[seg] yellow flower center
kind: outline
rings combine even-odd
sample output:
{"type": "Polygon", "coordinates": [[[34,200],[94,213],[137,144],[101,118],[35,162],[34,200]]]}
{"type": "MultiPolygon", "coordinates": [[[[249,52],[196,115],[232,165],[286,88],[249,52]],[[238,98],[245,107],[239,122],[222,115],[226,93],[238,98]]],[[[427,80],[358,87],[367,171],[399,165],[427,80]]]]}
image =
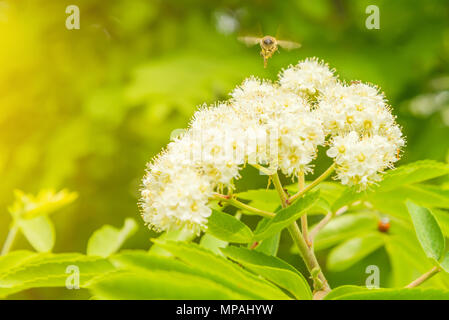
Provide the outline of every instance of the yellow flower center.
{"type": "Polygon", "coordinates": [[[296,163],[298,161],[298,157],[295,155],[291,155],[289,158],[289,159],[292,163],[296,163]]]}
{"type": "Polygon", "coordinates": [[[364,123],[364,128],[367,129],[371,129],[372,127],[372,122],[369,120],[365,120],[364,123]]]}

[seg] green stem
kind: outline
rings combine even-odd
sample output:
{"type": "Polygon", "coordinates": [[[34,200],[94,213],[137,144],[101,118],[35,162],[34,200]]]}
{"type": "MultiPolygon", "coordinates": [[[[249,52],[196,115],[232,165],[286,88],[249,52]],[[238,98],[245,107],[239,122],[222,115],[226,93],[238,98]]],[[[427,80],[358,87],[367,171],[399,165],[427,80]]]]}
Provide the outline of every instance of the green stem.
{"type": "Polygon", "coordinates": [[[2,256],[7,254],[10,250],[15,240],[19,229],[16,223],[14,223],[10,229],[4,244],[0,255],[2,256]]]}
{"type": "MultiPolygon", "coordinates": [[[[307,213],[306,213],[301,216],[301,228],[303,236],[308,246],[311,247],[312,243],[309,236],[308,229],[308,222],[307,213]]],[[[305,180],[304,173],[301,171],[298,176],[298,191],[300,191],[304,190],[305,186],[305,180]]]]}
{"type": "Polygon", "coordinates": [[[334,216],[334,214],[333,212],[329,212],[310,232],[309,234],[309,238],[312,245],[313,243],[315,238],[319,231],[325,227],[328,223],[334,216]]]}
{"type": "Polygon", "coordinates": [[[285,193],[283,189],[283,187],[280,181],[279,175],[276,173],[271,175],[270,176],[271,180],[272,180],[276,190],[277,190],[278,193],[281,200],[281,204],[283,208],[287,207],[288,205],[287,201],[288,201],[287,195],[285,193]]]}
{"type": "Polygon", "coordinates": [[[276,171],[269,168],[264,167],[258,164],[253,164],[250,166],[252,166],[265,174],[270,175],[271,175],[276,171]]]}
{"type": "Polygon", "coordinates": [[[262,210],[248,205],[241,202],[235,198],[234,197],[220,194],[214,194],[214,199],[217,200],[221,201],[233,206],[252,213],[265,217],[271,218],[275,216],[275,214],[271,212],[262,210]]]}
{"type": "MultiPolygon", "coordinates": [[[[288,228],[289,231],[292,238],[299,250],[309,272],[315,279],[315,274],[321,284],[319,287],[314,278],[314,288],[317,291],[322,291],[320,290],[327,292],[331,290],[317,260],[313,250],[307,243],[295,220],[288,228]]],[[[277,173],[270,176],[279,195],[281,200],[281,204],[284,209],[289,205],[287,201],[287,197],[280,182],[278,174],[277,173]]]]}
{"type": "Polygon", "coordinates": [[[415,280],[413,281],[408,285],[404,288],[413,288],[418,286],[424,282],[432,277],[439,272],[440,272],[440,269],[436,266],[415,280]]]}
{"type": "Polygon", "coordinates": [[[303,195],[312,189],[325,179],[334,171],[335,167],[335,163],[334,163],[322,174],[316,179],[312,182],[306,187],[302,190],[300,190],[294,195],[289,198],[288,199],[286,203],[291,204],[298,199],[303,195]]]}
{"type": "Polygon", "coordinates": [[[315,290],[321,291],[322,290],[326,292],[330,291],[330,288],[326,279],[322,271],[314,253],[308,245],[305,240],[296,222],[293,222],[288,228],[288,229],[293,240],[300,251],[307,268],[312,276],[316,269],[317,272],[317,277],[321,283],[321,287],[317,287],[316,280],[314,283],[315,290]]]}

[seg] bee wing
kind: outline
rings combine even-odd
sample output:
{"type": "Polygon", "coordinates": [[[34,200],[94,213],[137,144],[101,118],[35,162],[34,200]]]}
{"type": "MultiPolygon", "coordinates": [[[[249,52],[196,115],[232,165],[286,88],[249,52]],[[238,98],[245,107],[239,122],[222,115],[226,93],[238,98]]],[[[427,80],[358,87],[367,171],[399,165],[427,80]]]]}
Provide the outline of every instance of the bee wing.
{"type": "Polygon", "coordinates": [[[301,47],[301,44],[291,41],[281,40],[277,40],[277,44],[283,48],[287,50],[291,50],[296,49],[301,47]]]}
{"type": "Polygon", "coordinates": [[[260,43],[260,39],[262,38],[248,36],[244,36],[242,37],[238,37],[238,39],[239,41],[244,43],[248,46],[252,46],[260,43]]]}

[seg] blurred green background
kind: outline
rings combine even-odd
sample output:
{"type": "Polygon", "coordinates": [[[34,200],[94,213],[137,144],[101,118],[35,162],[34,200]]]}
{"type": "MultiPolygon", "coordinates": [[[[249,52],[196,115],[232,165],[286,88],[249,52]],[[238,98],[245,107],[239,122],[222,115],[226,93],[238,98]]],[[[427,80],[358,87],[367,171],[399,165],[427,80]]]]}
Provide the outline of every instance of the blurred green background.
{"type": "MultiPolygon", "coordinates": [[[[250,74],[274,80],[280,69],[307,57],[316,56],[328,62],[344,80],[361,80],[379,85],[390,101],[409,141],[401,163],[427,158],[448,162],[449,138],[449,2],[445,0],[427,0],[365,1],[361,0],[223,1],[163,0],[102,1],[98,0],[38,1],[0,1],[0,211],[0,242],[5,239],[10,220],[7,207],[13,200],[13,189],[34,193],[43,188],[68,188],[79,193],[78,201],[53,216],[57,232],[55,252],[85,251],[87,240],[93,231],[104,224],[121,225],[126,216],[140,219],[137,205],[139,185],[147,162],[168,142],[172,131],[186,126],[195,109],[202,104],[227,99],[229,91],[250,74]],[[269,34],[303,43],[300,50],[276,54],[264,70],[258,47],[248,48],[237,40],[238,35],[258,35],[269,34]],[[80,30],[66,30],[66,6],[79,5],[81,26],[80,30]],[[380,30],[365,28],[366,6],[374,4],[380,7],[380,30]]],[[[127,248],[148,248],[153,234],[141,224],[138,234],[127,242],[127,248]]],[[[334,283],[359,283],[365,271],[351,272],[330,277],[334,283]]],[[[241,188],[266,186],[265,178],[252,172],[252,179],[241,182],[241,188]]],[[[286,238],[280,251],[291,263],[298,260],[296,256],[288,257],[289,242],[286,238]]],[[[374,261],[385,260],[385,255],[381,250],[368,258],[374,261]]],[[[25,239],[19,239],[15,248],[28,248],[25,239]]],[[[323,165],[317,164],[317,173],[323,165]]]]}

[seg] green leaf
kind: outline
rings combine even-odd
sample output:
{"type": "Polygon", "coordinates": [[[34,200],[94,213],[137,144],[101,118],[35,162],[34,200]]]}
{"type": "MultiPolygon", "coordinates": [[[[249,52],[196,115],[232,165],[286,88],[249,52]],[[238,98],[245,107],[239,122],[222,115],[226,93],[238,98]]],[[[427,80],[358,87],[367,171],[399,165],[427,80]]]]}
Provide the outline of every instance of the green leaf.
{"type": "Polygon", "coordinates": [[[224,241],[236,243],[247,243],[252,241],[253,235],[251,229],[242,222],[234,217],[226,213],[216,210],[212,209],[212,213],[208,220],[207,228],[207,232],[217,238],[224,241]]]}
{"type": "Polygon", "coordinates": [[[254,240],[261,240],[272,236],[281,231],[299,218],[318,200],[319,196],[319,191],[306,194],[303,198],[299,199],[294,203],[290,206],[282,209],[277,212],[275,217],[268,221],[260,230],[256,230],[256,232],[254,235],[254,240]]]}
{"type": "Polygon", "coordinates": [[[169,299],[178,300],[203,300],[207,299],[212,300],[220,300],[251,299],[251,296],[246,296],[233,291],[228,288],[208,279],[188,274],[171,271],[150,271],[138,273],[118,273],[96,282],[92,283],[89,287],[90,291],[99,299],[127,300],[160,299],[165,300],[169,299]]]}
{"type": "Polygon", "coordinates": [[[115,270],[112,264],[106,260],[96,257],[90,257],[79,254],[63,254],[35,253],[24,251],[16,251],[4,256],[0,257],[0,298],[17,292],[31,288],[42,287],[62,287],[66,286],[66,282],[73,273],[73,266],[79,270],[79,283],[82,288],[91,280],[96,277],[100,277],[110,272],[115,270]]]}
{"type": "Polygon", "coordinates": [[[372,204],[378,210],[388,214],[402,219],[409,220],[409,214],[405,203],[407,199],[413,199],[413,202],[421,206],[429,208],[449,208],[449,192],[437,186],[433,186],[417,184],[407,185],[397,187],[387,192],[376,191],[367,195],[366,200],[372,204]],[[394,193],[394,197],[390,196],[394,193]]]}
{"type": "Polygon", "coordinates": [[[365,196],[366,192],[365,191],[361,192],[360,193],[357,186],[352,186],[354,187],[349,187],[345,189],[335,201],[331,204],[331,208],[332,212],[334,212],[343,207],[351,204],[365,196]]]}
{"type": "Polygon", "coordinates": [[[263,188],[263,189],[248,190],[248,191],[238,193],[237,196],[240,200],[241,199],[248,201],[251,206],[272,212],[276,210],[280,205],[279,196],[276,190],[263,188]]]}
{"type": "Polygon", "coordinates": [[[364,235],[347,240],[333,249],[329,254],[327,260],[327,268],[331,271],[342,271],[350,267],[368,255],[376,250],[384,244],[381,234],[377,233],[369,233],[371,234],[364,235]]]}
{"type": "Polygon", "coordinates": [[[308,211],[309,214],[321,214],[325,215],[331,212],[332,211],[331,206],[328,202],[328,201],[321,197],[319,197],[319,198],[315,203],[315,204],[311,206],[311,207],[308,211]]]}
{"type": "Polygon", "coordinates": [[[26,260],[37,255],[36,253],[30,251],[22,250],[16,250],[18,251],[13,251],[9,253],[6,255],[0,257],[0,276],[4,273],[9,271],[10,269],[14,268],[22,263],[26,260]]]}
{"type": "MultiPolygon", "coordinates": [[[[319,214],[326,214],[330,212],[332,208],[331,204],[333,204],[341,195],[346,188],[339,183],[331,182],[324,181],[317,185],[314,190],[320,190],[320,196],[316,203],[308,210],[308,215],[319,214]]],[[[297,184],[286,186],[287,190],[292,194],[297,193],[297,184]]],[[[306,185],[310,184],[308,182],[306,185]]]]}
{"type": "MultiPolygon", "coordinates": [[[[186,228],[182,228],[184,229],[166,231],[159,236],[158,239],[162,241],[165,240],[181,241],[185,241],[187,242],[192,240],[196,237],[196,233],[192,231],[193,230],[186,228]]],[[[166,250],[157,245],[157,243],[154,243],[149,250],[150,253],[167,256],[172,256],[172,254],[166,250]]]]}
{"type": "Polygon", "coordinates": [[[344,286],[333,289],[324,299],[327,300],[445,300],[449,299],[449,291],[433,289],[412,288],[410,289],[406,288],[396,289],[369,289],[364,287],[350,286],[344,286]]]}
{"type": "Polygon", "coordinates": [[[50,252],[53,248],[55,241],[55,232],[53,224],[49,217],[45,215],[41,215],[34,218],[28,219],[22,219],[20,218],[16,220],[17,225],[22,233],[37,252],[50,252]]]}
{"type": "Polygon", "coordinates": [[[250,190],[243,192],[238,193],[237,196],[242,199],[248,200],[265,204],[270,204],[270,203],[274,204],[279,205],[279,196],[276,190],[272,189],[256,189],[254,190],[250,190]]]}
{"type": "Polygon", "coordinates": [[[134,219],[130,218],[126,218],[123,227],[119,229],[109,225],[104,226],[94,232],[88,241],[87,252],[88,255],[106,257],[116,252],[123,244],[127,238],[134,234],[137,230],[137,224],[134,219]]]}
{"type": "Polygon", "coordinates": [[[214,253],[220,255],[222,255],[220,248],[225,248],[228,244],[228,242],[219,239],[211,235],[212,234],[205,233],[201,238],[200,242],[200,246],[202,246],[202,247],[210,250],[214,253]]]}
{"type": "Polygon", "coordinates": [[[328,248],[342,241],[367,232],[377,230],[377,218],[374,214],[368,213],[356,213],[354,214],[345,214],[331,219],[325,227],[320,230],[316,236],[314,243],[315,250],[320,250],[328,248]]]}
{"type": "Polygon", "coordinates": [[[446,272],[449,273],[449,252],[447,252],[443,258],[440,264],[441,268],[446,272]]]}
{"type": "Polygon", "coordinates": [[[218,256],[194,243],[189,243],[168,241],[162,242],[155,238],[154,241],[178,258],[182,261],[207,275],[207,277],[214,277],[215,281],[224,284],[233,289],[246,295],[250,295],[258,299],[288,299],[289,297],[279,289],[270,283],[255,276],[251,273],[243,269],[234,263],[220,256],[218,256]]]}
{"type": "Polygon", "coordinates": [[[249,249],[231,246],[220,250],[226,255],[226,256],[248,268],[250,270],[272,282],[288,291],[298,299],[312,299],[312,294],[309,286],[305,278],[295,268],[279,258],[271,256],[249,249]]]}
{"type": "Polygon", "coordinates": [[[347,188],[339,183],[336,182],[322,181],[316,188],[320,190],[320,198],[324,199],[327,203],[331,204],[335,202],[342,194],[347,188]]]}
{"type": "MultiPolygon", "coordinates": [[[[433,261],[427,258],[417,238],[411,222],[406,221],[391,217],[391,227],[388,234],[385,238],[385,248],[389,256],[390,264],[392,269],[391,282],[391,287],[403,287],[420,276],[434,266],[433,261]]],[[[433,287],[438,288],[446,288],[449,282],[441,277],[433,277],[426,282],[433,287]]]]}
{"type": "Polygon", "coordinates": [[[436,219],[445,237],[449,237],[449,212],[445,210],[441,210],[433,208],[432,211],[432,213],[436,219]]]}
{"type": "MultiPolygon", "coordinates": [[[[388,254],[391,267],[391,281],[390,285],[393,287],[404,287],[422,274],[429,270],[428,264],[430,261],[425,255],[416,239],[415,240],[417,247],[413,247],[414,242],[410,244],[401,238],[395,236],[393,237],[387,237],[385,247],[388,254]]],[[[415,238],[417,237],[413,234],[415,238]]]]}
{"type": "Polygon", "coordinates": [[[272,236],[264,239],[258,244],[254,250],[263,253],[268,254],[266,255],[276,256],[278,251],[280,240],[280,232],[272,236]]]}
{"type": "MultiPolygon", "coordinates": [[[[251,205],[257,208],[261,208],[265,210],[273,212],[280,206],[279,193],[273,189],[256,189],[238,193],[238,198],[240,199],[249,200],[251,205]]],[[[316,186],[314,190],[320,190],[320,196],[316,203],[308,210],[308,214],[327,214],[330,210],[330,203],[343,191],[343,187],[337,183],[323,182],[316,186]]],[[[297,192],[297,184],[285,186],[289,193],[293,194],[297,192]]]]}
{"type": "Polygon", "coordinates": [[[427,256],[436,260],[438,262],[443,255],[445,246],[445,242],[443,234],[436,220],[430,211],[426,208],[417,205],[408,199],[406,205],[411,216],[416,233],[418,239],[427,256]]]}
{"type": "MultiPolygon", "coordinates": [[[[280,232],[277,233],[265,239],[258,241],[258,244],[254,250],[270,255],[276,256],[279,247],[280,237],[280,232]]],[[[265,226],[271,219],[272,218],[264,218],[259,221],[259,222],[256,228],[256,232],[265,226]]],[[[254,243],[250,243],[249,242],[248,247],[249,249],[253,244],[254,243]]]]}
{"type": "Polygon", "coordinates": [[[407,209],[405,203],[405,199],[396,198],[396,194],[393,198],[391,195],[395,193],[393,192],[375,192],[370,194],[366,199],[373,207],[373,209],[388,215],[391,216],[396,217],[400,219],[405,221],[409,221],[410,217],[407,209]]]}
{"type": "Polygon", "coordinates": [[[196,269],[173,257],[161,256],[150,253],[140,250],[124,250],[119,253],[112,255],[108,260],[117,268],[123,270],[137,270],[150,271],[154,270],[171,271],[190,273],[198,275],[202,273],[196,269]]]}
{"type": "Polygon", "coordinates": [[[449,173],[449,164],[439,162],[431,160],[424,160],[412,163],[398,167],[397,169],[388,171],[384,176],[382,181],[380,183],[378,188],[383,191],[387,191],[402,185],[417,183],[445,175],[449,173]]]}
{"type": "Polygon", "coordinates": [[[441,187],[432,185],[415,184],[413,185],[403,186],[394,190],[395,198],[400,193],[402,199],[403,197],[405,201],[408,198],[413,200],[416,204],[427,207],[438,208],[449,208],[449,190],[442,189],[441,187]]]}
{"type": "MultiPolygon", "coordinates": [[[[152,272],[156,271],[175,272],[193,275],[194,276],[208,279],[229,289],[231,289],[237,293],[248,298],[257,299],[261,299],[260,294],[255,294],[250,290],[247,287],[239,285],[227,277],[225,273],[217,275],[217,271],[198,267],[180,260],[173,257],[159,256],[142,251],[128,250],[115,255],[110,258],[111,262],[118,268],[125,271],[133,271],[138,273],[143,271],[152,272]]],[[[234,267],[234,264],[222,258],[225,263],[233,267],[234,267]]],[[[208,264],[207,259],[203,260],[206,265],[208,264]]],[[[210,253],[206,253],[212,257],[216,257],[210,253]]],[[[224,255],[220,252],[222,256],[224,255]]]]}

